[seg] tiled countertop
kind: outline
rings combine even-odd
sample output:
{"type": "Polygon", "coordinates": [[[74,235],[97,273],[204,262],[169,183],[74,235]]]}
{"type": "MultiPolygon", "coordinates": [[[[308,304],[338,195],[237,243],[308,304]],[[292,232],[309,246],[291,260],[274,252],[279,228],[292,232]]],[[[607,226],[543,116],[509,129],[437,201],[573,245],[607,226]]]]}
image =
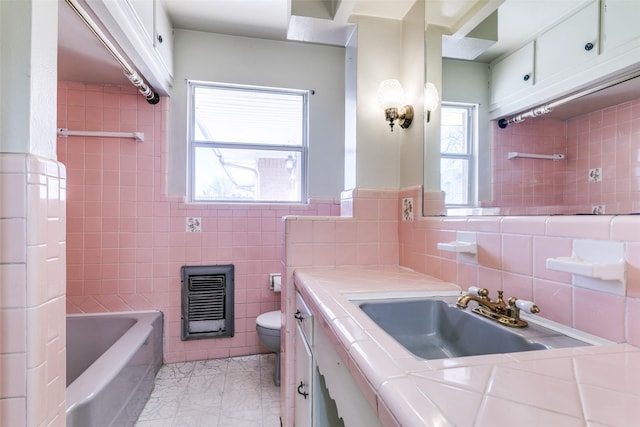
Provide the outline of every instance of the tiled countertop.
{"type": "Polygon", "coordinates": [[[361,294],[398,292],[439,294],[460,291],[457,286],[432,277],[395,267],[376,268],[300,269],[294,272],[295,283],[361,388],[363,393],[378,415],[384,426],[434,426],[483,427],[504,425],[531,426],[586,426],[591,427],[640,425],[640,349],[627,344],[606,345],[434,360],[418,360],[379,328],[346,297],[361,294]]]}

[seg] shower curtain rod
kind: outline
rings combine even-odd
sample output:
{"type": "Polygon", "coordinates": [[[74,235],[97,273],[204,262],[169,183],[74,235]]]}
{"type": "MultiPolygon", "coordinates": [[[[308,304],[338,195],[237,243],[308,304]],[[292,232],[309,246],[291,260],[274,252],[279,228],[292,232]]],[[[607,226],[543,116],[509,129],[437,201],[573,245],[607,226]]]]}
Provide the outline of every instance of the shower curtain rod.
{"type": "Polygon", "coordinates": [[[151,104],[157,104],[160,100],[159,96],[128,63],[122,55],[118,51],[116,47],[112,44],[104,33],[82,7],[78,4],[76,0],[65,0],[66,2],[82,20],[101,43],[120,65],[125,75],[129,80],[139,91],[146,99],[151,104]]]}
{"type": "Polygon", "coordinates": [[[556,107],[582,97],[616,85],[640,76],[640,71],[624,76],[576,93],[547,104],[535,108],[507,119],[501,119],[498,121],[498,125],[502,130],[512,123],[519,123],[523,121],[527,118],[537,117],[551,112],[556,107]]]}

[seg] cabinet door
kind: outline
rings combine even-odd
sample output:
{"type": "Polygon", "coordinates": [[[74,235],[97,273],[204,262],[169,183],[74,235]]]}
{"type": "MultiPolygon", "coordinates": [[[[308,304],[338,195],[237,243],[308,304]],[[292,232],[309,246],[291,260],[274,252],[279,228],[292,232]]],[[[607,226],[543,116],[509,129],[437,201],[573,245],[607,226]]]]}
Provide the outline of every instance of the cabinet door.
{"type": "Polygon", "coordinates": [[[638,19],[640,16],[640,1],[636,0],[605,0],[603,10],[603,50],[607,52],[628,42],[640,38],[640,25],[638,25],[638,19]]]}
{"type": "Polygon", "coordinates": [[[155,28],[154,45],[161,58],[166,70],[172,78],[173,76],[173,61],[172,57],[173,49],[173,29],[167,13],[161,1],[155,1],[155,28]]]}
{"type": "Polygon", "coordinates": [[[530,42],[509,56],[491,66],[491,104],[499,104],[514,96],[533,85],[534,77],[534,42],[530,42]]]}
{"type": "Polygon", "coordinates": [[[152,43],[154,31],[154,0],[127,0],[136,15],[141,27],[144,31],[147,40],[152,43]]]}
{"type": "Polygon", "coordinates": [[[587,6],[538,37],[537,44],[536,59],[537,83],[560,72],[567,72],[571,69],[577,69],[598,57],[599,44],[599,2],[594,1],[587,6]]]}
{"type": "Polygon", "coordinates": [[[294,415],[294,427],[311,427],[312,423],[312,392],[313,388],[311,383],[312,377],[312,355],[310,349],[305,340],[301,328],[298,326],[296,329],[295,372],[296,390],[295,392],[294,415]]]}

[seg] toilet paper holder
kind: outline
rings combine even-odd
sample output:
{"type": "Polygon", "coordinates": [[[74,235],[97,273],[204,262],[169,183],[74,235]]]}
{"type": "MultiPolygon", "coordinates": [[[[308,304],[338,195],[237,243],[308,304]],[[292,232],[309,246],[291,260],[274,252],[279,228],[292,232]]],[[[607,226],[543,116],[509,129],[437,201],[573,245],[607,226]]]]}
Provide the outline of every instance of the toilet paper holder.
{"type": "Polygon", "coordinates": [[[269,276],[269,289],[272,291],[277,292],[281,292],[281,274],[279,273],[270,273],[269,276]]]}

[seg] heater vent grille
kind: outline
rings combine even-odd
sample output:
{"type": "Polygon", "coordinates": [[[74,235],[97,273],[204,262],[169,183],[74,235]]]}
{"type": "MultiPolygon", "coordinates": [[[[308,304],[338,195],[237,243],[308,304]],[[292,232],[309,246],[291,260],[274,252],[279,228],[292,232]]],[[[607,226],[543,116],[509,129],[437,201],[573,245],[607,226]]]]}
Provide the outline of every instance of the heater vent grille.
{"type": "Polygon", "coordinates": [[[191,340],[196,339],[233,336],[234,332],[233,299],[234,291],[234,270],[233,265],[217,265],[213,266],[182,266],[182,340],[191,340]]]}

